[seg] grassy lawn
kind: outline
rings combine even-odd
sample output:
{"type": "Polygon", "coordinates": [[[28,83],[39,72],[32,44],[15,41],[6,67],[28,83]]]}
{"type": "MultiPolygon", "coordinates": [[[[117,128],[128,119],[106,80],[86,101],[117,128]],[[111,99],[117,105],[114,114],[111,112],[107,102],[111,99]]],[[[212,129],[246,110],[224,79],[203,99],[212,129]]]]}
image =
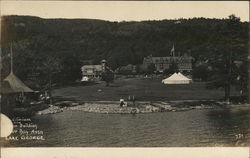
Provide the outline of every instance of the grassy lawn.
{"type": "MultiPolygon", "coordinates": [[[[74,99],[80,101],[117,101],[121,98],[127,99],[129,95],[132,96],[132,95],[136,96],[136,100],[141,101],[149,101],[172,100],[208,100],[212,99],[215,100],[223,98],[224,94],[224,90],[216,90],[206,89],[204,82],[198,82],[187,85],[165,85],[161,83],[161,79],[141,78],[128,78],[126,79],[118,79],[108,87],[105,86],[105,83],[95,84],[96,85],[74,86],[70,86],[62,88],[56,89],[53,92],[53,96],[68,99],[74,99]]],[[[237,94],[235,91],[232,95],[237,94]]]]}

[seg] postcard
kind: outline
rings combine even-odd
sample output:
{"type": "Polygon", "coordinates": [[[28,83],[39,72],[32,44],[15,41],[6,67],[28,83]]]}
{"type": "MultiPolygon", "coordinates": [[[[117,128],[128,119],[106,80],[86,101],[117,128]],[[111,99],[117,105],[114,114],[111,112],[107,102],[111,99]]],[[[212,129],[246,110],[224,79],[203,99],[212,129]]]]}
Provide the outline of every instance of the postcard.
{"type": "Polygon", "coordinates": [[[5,158],[23,157],[27,158],[35,156],[53,158],[114,157],[128,158],[139,157],[165,157],[208,158],[249,157],[250,135],[250,94],[249,65],[250,59],[249,46],[249,1],[244,1],[1,1],[1,44],[0,48],[1,88],[1,156],[5,158]]]}

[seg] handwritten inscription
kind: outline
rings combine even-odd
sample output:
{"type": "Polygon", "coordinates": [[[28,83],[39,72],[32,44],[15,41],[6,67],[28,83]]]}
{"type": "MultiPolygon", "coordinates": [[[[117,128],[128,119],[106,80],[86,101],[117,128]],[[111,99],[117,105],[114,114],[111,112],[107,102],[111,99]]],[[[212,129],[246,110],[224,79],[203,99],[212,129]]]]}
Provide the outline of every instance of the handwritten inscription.
{"type": "Polygon", "coordinates": [[[43,137],[44,133],[42,130],[39,130],[37,125],[33,123],[31,119],[29,118],[13,118],[12,120],[14,127],[14,128],[11,135],[6,138],[6,140],[14,141],[23,140],[45,140],[44,135],[43,137]]]}

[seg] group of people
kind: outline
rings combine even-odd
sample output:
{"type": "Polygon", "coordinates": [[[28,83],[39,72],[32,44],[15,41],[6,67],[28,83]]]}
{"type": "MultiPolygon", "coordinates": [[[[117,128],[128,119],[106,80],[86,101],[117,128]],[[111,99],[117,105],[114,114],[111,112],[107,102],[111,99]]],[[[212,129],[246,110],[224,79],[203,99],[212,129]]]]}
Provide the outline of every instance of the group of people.
{"type": "Polygon", "coordinates": [[[31,100],[41,101],[45,102],[49,101],[51,97],[49,93],[46,90],[45,92],[40,94],[40,91],[39,94],[31,95],[27,96],[26,94],[22,93],[21,93],[16,96],[15,95],[15,100],[16,104],[21,106],[22,105],[27,105],[29,104],[31,100]]]}
{"type": "Polygon", "coordinates": [[[39,100],[44,101],[46,101],[50,99],[50,96],[48,92],[46,91],[45,90],[44,94],[40,94],[39,99],[39,100]]]}
{"type": "MultiPolygon", "coordinates": [[[[134,108],[136,106],[135,101],[136,103],[136,98],[133,94],[133,96],[128,96],[128,101],[132,101],[133,103],[134,108]]],[[[120,107],[122,107],[127,106],[127,102],[123,101],[125,100],[121,98],[120,101],[120,107]]]]}

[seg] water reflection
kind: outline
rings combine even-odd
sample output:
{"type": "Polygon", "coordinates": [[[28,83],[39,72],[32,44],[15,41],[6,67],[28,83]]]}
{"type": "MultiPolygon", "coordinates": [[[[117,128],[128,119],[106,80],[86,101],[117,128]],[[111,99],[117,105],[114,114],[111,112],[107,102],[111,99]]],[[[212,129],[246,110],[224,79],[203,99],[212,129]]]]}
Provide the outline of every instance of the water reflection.
{"type": "Polygon", "coordinates": [[[33,121],[38,124],[39,129],[44,131],[46,141],[38,142],[32,142],[28,141],[24,142],[17,142],[13,145],[20,146],[50,146],[93,147],[160,147],[160,146],[164,147],[201,146],[235,146],[235,134],[244,133],[246,142],[249,146],[249,140],[250,128],[249,124],[250,120],[250,108],[247,109],[214,109],[194,110],[182,112],[150,113],[152,114],[121,115],[119,114],[103,114],[87,113],[79,111],[66,111],[61,113],[50,115],[34,116],[33,121]]]}
{"type": "Polygon", "coordinates": [[[249,108],[236,108],[232,109],[221,109],[209,111],[206,116],[207,116],[212,124],[213,128],[210,129],[215,131],[214,132],[221,141],[222,142],[226,143],[225,139],[229,145],[236,145],[238,139],[239,141],[239,139],[238,135],[241,134],[245,137],[240,139],[246,144],[250,144],[250,134],[249,136],[250,130],[250,122],[249,115],[250,117],[250,112],[249,108]]]}

